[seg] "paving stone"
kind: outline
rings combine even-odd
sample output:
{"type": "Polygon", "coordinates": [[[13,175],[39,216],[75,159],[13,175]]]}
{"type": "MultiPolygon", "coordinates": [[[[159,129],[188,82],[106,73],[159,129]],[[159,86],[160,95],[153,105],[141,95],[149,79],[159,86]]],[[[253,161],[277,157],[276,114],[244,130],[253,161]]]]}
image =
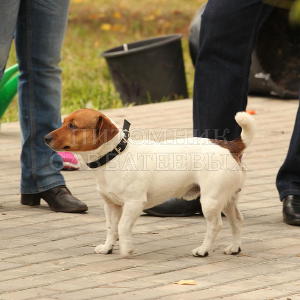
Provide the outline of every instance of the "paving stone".
{"type": "MultiPolygon", "coordinates": [[[[140,217],[134,230],[136,251],[131,259],[120,259],[118,245],[113,255],[95,255],[92,248],[105,239],[105,220],[102,203],[97,193],[92,171],[63,172],[68,184],[73,193],[89,205],[89,213],[81,215],[56,213],[50,211],[44,202],[41,208],[26,207],[19,204],[19,187],[20,173],[18,157],[20,153],[19,140],[19,127],[17,123],[2,124],[0,135],[0,188],[1,192],[0,209],[0,300],[83,300],[100,299],[111,300],[128,299],[133,300],[162,299],[169,300],[210,299],[243,300],[300,299],[300,229],[282,223],[281,206],[275,186],[276,173],[285,157],[295,117],[298,101],[286,101],[258,98],[249,98],[249,108],[257,111],[257,133],[253,143],[245,153],[244,162],[248,170],[248,176],[240,198],[240,207],[245,217],[243,233],[242,253],[236,257],[223,255],[223,249],[230,241],[231,235],[227,219],[223,218],[224,226],[216,243],[215,253],[206,258],[193,258],[190,253],[192,249],[200,244],[205,234],[205,220],[199,216],[184,218],[164,218],[140,217]],[[195,279],[198,284],[194,286],[181,286],[173,283],[183,279],[195,279]]],[[[180,100],[111,110],[106,113],[121,126],[124,118],[129,119],[135,129],[145,129],[144,136],[151,136],[158,140],[173,137],[174,133],[192,135],[192,100],[180,100]],[[162,112],[168,110],[168,119],[162,112]]]]}

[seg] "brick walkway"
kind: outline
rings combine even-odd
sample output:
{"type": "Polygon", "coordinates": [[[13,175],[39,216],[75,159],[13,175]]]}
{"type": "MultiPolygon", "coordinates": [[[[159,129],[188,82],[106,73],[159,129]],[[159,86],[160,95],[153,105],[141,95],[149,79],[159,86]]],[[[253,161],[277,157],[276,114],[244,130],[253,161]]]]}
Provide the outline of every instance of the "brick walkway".
{"type": "MultiPolygon", "coordinates": [[[[251,98],[248,107],[257,111],[258,132],[254,141],[244,158],[249,169],[248,177],[240,202],[240,206],[245,218],[243,238],[243,252],[237,256],[226,256],[222,252],[230,237],[229,227],[225,218],[223,229],[216,244],[216,250],[212,256],[205,258],[193,258],[189,252],[198,245],[205,231],[204,219],[198,216],[187,218],[165,218],[141,217],[135,229],[136,254],[131,259],[120,259],[117,249],[115,254],[106,256],[93,254],[93,247],[104,240],[105,234],[102,204],[97,195],[91,171],[68,172],[65,176],[73,193],[87,203],[90,209],[88,214],[80,215],[49,212],[45,204],[40,208],[20,207],[18,189],[20,173],[19,166],[19,130],[16,123],[2,124],[0,136],[0,186],[1,192],[0,205],[0,300],[34,299],[41,300],[59,299],[64,300],[103,299],[107,300],[166,299],[196,300],[201,299],[251,300],[262,299],[300,299],[300,228],[282,224],[281,207],[274,185],[277,170],[285,156],[297,107],[297,101],[285,101],[251,98]],[[188,286],[174,284],[177,280],[194,279],[198,284],[188,286]]],[[[109,115],[116,121],[120,123],[125,116],[138,128],[191,128],[191,101],[185,100],[109,111],[109,115]]]]}

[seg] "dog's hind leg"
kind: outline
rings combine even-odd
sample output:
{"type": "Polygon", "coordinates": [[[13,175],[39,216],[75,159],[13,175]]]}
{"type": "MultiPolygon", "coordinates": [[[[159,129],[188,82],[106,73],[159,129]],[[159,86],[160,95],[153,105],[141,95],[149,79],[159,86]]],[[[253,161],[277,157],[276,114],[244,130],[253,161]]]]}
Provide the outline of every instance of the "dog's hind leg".
{"type": "Polygon", "coordinates": [[[238,254],[241,250],[241,229],[243,221],[243,218],[237,206],[237,196],[238,198],[237,194],[227,205],[224,209],[223,211],[227,217],[228,220],[231,226],[231,227],[233,238],[232,244],[225,248],[224,253],[234,255],[238,254]]]}
{"type": "Polygon", "coordinates": [[[119,223],[118,230],[119,235],[120,253],[122,257],[126,257],[132,254],[134,249],[133,250],[132,229],[137,219],[140,215],[142,213],[143,207],[143,202],[139,199],[135,201],[134,200],[127,203],[123,206],[123,210],[121,218],[119,223]]]}
{"type": "Polygon", "coordinates": [[[210,251],[211,251],[217,236],[222,227],[222,221],[221,212],[222,208],[220,204],[220,200],[202,195],[201,200],[202,210],[206,220],[207,226],[206,235],[205,233],[205,238],[201,246],[192,250],[192,255],[202,257],[208,256],[210,251]]]}
{"type": "Polygon", "coordinates": [[[106,240],[104,244],[101,244],[94,248],[96,253],[107,254],[111,254],[113,250],[113,247],[116,242],[118,238],[118,225],[121,215],[122,211],[122,207],[116,205],[110,202],[105,200],[104,203],[104,209],[106,220],[106,227],[107,233],[106,240]]]}

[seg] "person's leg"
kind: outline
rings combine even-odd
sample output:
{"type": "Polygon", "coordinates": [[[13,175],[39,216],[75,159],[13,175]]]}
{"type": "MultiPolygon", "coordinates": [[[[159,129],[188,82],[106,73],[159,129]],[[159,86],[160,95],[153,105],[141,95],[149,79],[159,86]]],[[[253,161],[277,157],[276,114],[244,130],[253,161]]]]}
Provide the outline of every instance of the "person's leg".
{"type": "Polygon", "coordinates": [[[4,0],[0,0],[0,78],[2,77],[6,64],[13,37],[15,32],[18,13],[19,12],[20,0],[14,0],[8,1],[4,0]]]}
{"type": "Polygon", "coordinates": [[[20,72],[19,99],[19,109],[22,137],[22,144],[21,163],[22,171],[21,182],[22,204],[32,205],[38,204],[40,197],[47,201],[53,210],[69,212],[82,211],[88,209],[85,205],[71,195],[67,189],[58,189],[66,184],[60,172],[63,166],[61,157],[44,143],[44,136],[61,125],[60,105],[61,101],[61,72],[59,66],[62,44],[66,27],[68,10],[69,0],[22,0],[18,19],[16,39],[16,46],[20,72]],[[40,195],[37,199],[30,195],[40,195]]]}
{"type": "Polygon", "coordinates": [[[294,127],[294,128],[286,158],[277,175],[276,183],[280,198],[281,201],[283,201],[283,217],[285,222],[291,225],[300,225],[300,146],[300,106],[299,106],[294,127]]]}
{"type": "Polygon", "coordinates": [[[286,158],[278,173],[276,182],[278,191],[280,196],[281,201],[285,197],[289,195],[296,195],[300,196],[300,136],[300,105],[298,111],[296,117],[294,128],[286,158]]]}
{"type": "Polygon", "coordinates": [[[200,40],[198,56],[196,64],[195,80],[194,85],[194,105],[193,109],[194,121],[194,135],[211,138],[232,140],[240,136],[240,129],[234,119],[236,112],[245,110],[247,103],[248,85],[248,81],[251,59],[251,54],[255,44],[257,34],[262,22],[270,12],[272,8],[263,4],[262,0],[248,0],[244,1],[228,0],[209,0],[203,15],[200,33],[200,40]]]}
{"type": "Polygon", "coordinates": [[[27,194],[32,194],[45,191],[53,187],[66,184],[60,172],[62,165],[62,160],[55,152],[45,145],[44,140],[44,136],[51,131],[59,127],[61,123],[60,117],[61,87],[60,70],[58,66],[60,59],[60,52],[67,20],[68,0],[58,0],[54,1],[38,0],[22,0],[21,5],[17,28],[16,45],[20,71],[19,102],[19,112],[22,136],[22,146],[21,163],[22,169],[21,188],[21,192],[27,194]]]}
{"type": "MultiPolygon", "coordinates": [[[[262,0],[247,0],[243,1],[229,0],[209,0],[202,18],[199,50],[197,60],[194,87],[194,104],[193,111],[195,136],[232,140],[240,135],[240,129],[234,119],[236,112],[245,110],[247,102],[248,80],[252,53],[257,33],[265,18],[271,11],[271,7],[263,4],[262,0]]],[[[202,213],[199,199],[188,201],[174,198],[145,211],[148,215],[159,216],[185,216],[202,213]]]]}

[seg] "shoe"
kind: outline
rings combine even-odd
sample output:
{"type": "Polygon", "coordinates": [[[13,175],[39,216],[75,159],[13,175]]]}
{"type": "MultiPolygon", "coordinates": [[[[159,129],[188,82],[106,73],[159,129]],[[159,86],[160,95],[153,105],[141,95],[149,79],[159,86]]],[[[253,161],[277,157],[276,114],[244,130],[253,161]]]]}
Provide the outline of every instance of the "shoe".
{"type": "Polygon", "coordinates": [[[57,152],[60,157],[61,155],[61,157],[63,161],[63,168],[62,170],[72,171],[77,170],[80,168],[80,164],[77,158],[73,153],[69,152],[57,152]]]}
{"type": "Polygon", "coordinates": [[[171,198],[165,202],[152,208],[144,210],[145,213],[152,216],[163,217],[184,217],[191,216],[197,214],[203,215],[201,206],[200,202],[200,198],[198,198],[194,200],[189,201],[182,199],[175,198],[171,198]]]}
{"type": "Polygon", "coordinates": [[[51,209],[56,212],[75,213],[81,213],[88,210],[88,206],[78,199],[74,197],[66,186],[58,186],[43,192],[35,194],[21,194],[21,204],[31,206],[40,205],[40,200],[42,199],[46,201],[51,209]]]}
{"type": "Polygon", "coordinates": [[[298,195],[289,195],[282,199],[283,205],[283,220],[286,224],[300,226],[300,196],[298,195]]]}

